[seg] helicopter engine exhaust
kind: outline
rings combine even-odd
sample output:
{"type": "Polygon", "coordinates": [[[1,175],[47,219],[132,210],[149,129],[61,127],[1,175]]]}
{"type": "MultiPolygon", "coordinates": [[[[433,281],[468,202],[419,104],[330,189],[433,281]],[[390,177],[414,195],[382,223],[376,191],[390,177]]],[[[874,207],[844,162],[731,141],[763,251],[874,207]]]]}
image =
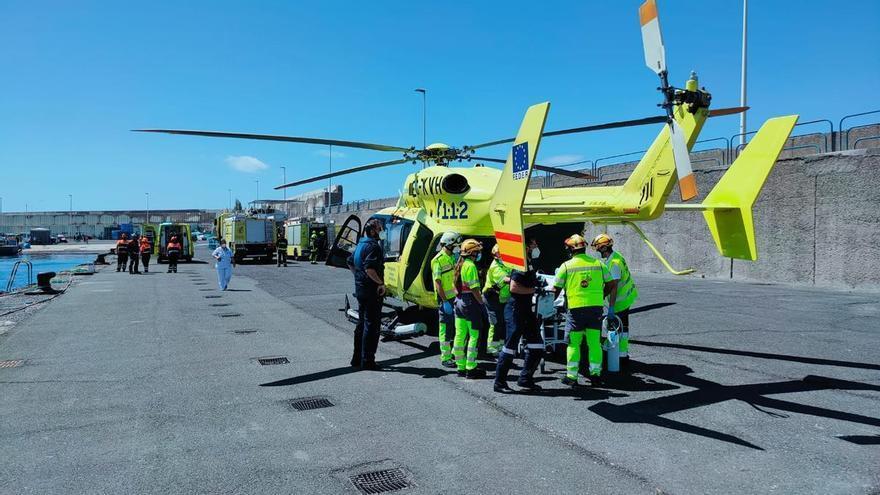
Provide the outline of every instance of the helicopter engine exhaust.
{"type": "Polygon", "coordinates": [[[442,181],[441,186],[444,191],[451,194],[461,194],[467,192],[470,187],[467,178],[460,174],[456,173],[452,173],[445,176],[442,181]]]}

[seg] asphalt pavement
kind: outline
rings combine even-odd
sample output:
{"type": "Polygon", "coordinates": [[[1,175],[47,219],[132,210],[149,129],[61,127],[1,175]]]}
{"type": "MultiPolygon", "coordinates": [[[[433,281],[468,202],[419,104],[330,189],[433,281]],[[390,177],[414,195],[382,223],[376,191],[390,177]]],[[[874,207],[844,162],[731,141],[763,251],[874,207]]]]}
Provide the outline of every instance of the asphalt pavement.
{"type": "Polygon", "coordinates": [[[553,362],[539,379],[544,393],[494,394],[490,379],[467,381],[440,367],[434,338],[380,344],[379,358],[386,371],[360,372],[349,367],[352,327],[339,309],[352,284],[349,272],[305,262],[278,269],[273,265],[238,265],[228,292],[218,291],[213,267],[206,263],[181,264],[179,274],[165,274],[163,264],[148,275],[131,276],[106,269],[82,281],[0,337],[0,441],[5,455],[0,460],[0,493],[357,493],[351,478],[385,469],[386,482],[410,485],[398,493],[607,493],[684,494],[771,493],[880,494],[880,301],[877,293],[834,291],[635,274],[641,295],[632,318],[634,376],[599,389],[565,389],[559,382],[563,365],[553,362]],[[298,411],[291,399],[326,398],[333,406],[298,411]],[[287,364],[261,365],[258,358],[287,358],[287,364]]]}

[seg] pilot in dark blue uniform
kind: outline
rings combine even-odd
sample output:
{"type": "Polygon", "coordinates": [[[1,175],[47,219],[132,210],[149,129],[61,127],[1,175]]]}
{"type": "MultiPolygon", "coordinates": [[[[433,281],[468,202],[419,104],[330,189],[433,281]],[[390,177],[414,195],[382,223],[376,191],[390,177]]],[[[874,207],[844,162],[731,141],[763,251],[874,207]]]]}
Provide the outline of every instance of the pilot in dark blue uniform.
{"type": "Polygon", "coordinates": [[[348,264],[354,275],[355,283],[355,295],[358,301],[358,321],[354,334],[354,348],[350,365],[367,370],[377,370],[375,355],[380,337],[382,301],[386,290],[384,282],[384,251],[380,242],[384,239],[384,223],[378,219],[372,219],[364,226],[364,235],[360,240],[353,254],[348,260],[348,264]]]}

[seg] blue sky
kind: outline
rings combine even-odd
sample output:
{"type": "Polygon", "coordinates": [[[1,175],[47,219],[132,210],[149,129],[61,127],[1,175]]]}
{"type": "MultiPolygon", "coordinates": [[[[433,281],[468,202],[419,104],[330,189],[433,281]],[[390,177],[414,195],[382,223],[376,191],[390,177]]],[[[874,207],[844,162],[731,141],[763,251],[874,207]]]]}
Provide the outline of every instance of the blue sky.
{"type": "MultiPolygon", "coordinates": [[[[0,102],[0,193],[5,211],[66,209],[72,192],[75,209],[143,209],[148,191],[152,208],[225,208],[228,188],[245,203],[255,198],[258,179],[261,196],[280,198],[281,166],[286,166],[288,180],[320,174],[328,170],[327,148],[322,146],[130,133],[129,129],[145,127],[187,128],[298,135],[368,141],[400,146],[421,145],[421,97],[413,88],[428,88],[428,140],[458,146],[514,135],[526,106],[546,99],[552,102],[547,128],[553,129],[656,114],[656,76],[644,66],[637,12],[638,0],[612,0],[540,3],[534,2],[180,2],[0,2],[0,102]]],[[[749,129],[773,115],[800,113],[803,120],[826,118],[836,121],[845,114],[880,108],[880,1],[752,1],[750,5],[749,129]]],[[[693,68],[712,94],[715,108],[739,104],[741,1],[659,1],[671,80],[680,86],[693,68]]],[[[544,140],[539,158],[546,164],[644,149],[659,128],[642,128],[544,140]]],[[[339,179],[347,200],[395,195],[413,166],[403,165],[339,179]]],[[[396,154],[334,148],[334,169],[396,158],[396,154]]],[[[738,131],[738,117],[710,120],[701,137],[731,136],[738,131]]],[[[305,186],[287,192],[291,195],[318,187],[305,186]]],[[[493,156],[506,157],[505,148],[495,148],[493,156]]]]}

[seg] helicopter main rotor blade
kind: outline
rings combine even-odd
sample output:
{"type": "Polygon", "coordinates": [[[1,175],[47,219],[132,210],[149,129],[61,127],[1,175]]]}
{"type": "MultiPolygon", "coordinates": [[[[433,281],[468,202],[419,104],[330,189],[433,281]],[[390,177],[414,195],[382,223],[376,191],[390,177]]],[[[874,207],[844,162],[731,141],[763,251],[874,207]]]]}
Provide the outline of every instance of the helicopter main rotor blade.
{"type": "Polygon", "coordinates": [[[533,169],[541,170],[555,174],[560,175],[581,179],[592,179],[597,178],[591,174],[586,173],[572,170],[568,170],[555,167],[541,165],[533,165],[533,169]]]}
{"type": "Polygon", "coordinates": [[[405,148],[380,144],[328,139],[290,136],[240,133],[212,131],[169,129],[134,129],[133,132],[145,132],[200,136],[211,137],[245,139],[304,143],[328,145],[384,151],[408,152],[411,148],[405,148]]]}
{"type": "MultiPolygon", "coordinates": [[[[593,175],[577,171],[563,169],[556,167],[534,164],[532,168],[535,169],[579,179],[590,179],[595,178],[593,175]]],[[[485,161],[504,164],[507,162],[504,160],[492,158],[471,156],[471,160],[485,161]]]]}
{"type": "MultiPolygon", "coordinates": [[[[668,116],[653,116],[643,118],[598,124],[546,132],[542,134],[542,137],[548,137],[618,128],[630,127],[662,123],[667,123],[668,116]]],[[[749,109],[749,107],[733,107],[721,109],[710,110],[709,117],[717,117],[731,115],[743,112],[749,109]]],[[[465,147],[466,149],[471,150],[514,142],[514,138],[508,138],[465,147]]]]}
{"type": "MultiPolygon", "coordinates": [[[[542,134],[542,137],[549,137],[561,135],[602,130],[607,129],[662,123],[666,122],[666,116],[653,117],[592,125],[579,127],[546,132],[542,134]]],[[[514,138],[508,138],[465,147],[471,150],[514,142],[514,138]]]]}
{"type": "Polygon", "coordinates": [[[718,109],[710,109],[709,113],[709,117],[717,117],[738,114],[746,111],[751,108],[748,106],[743,106],[741,107],[733,107],[718,109]]]}
{"type": "Polygon", "coordinates": [[[277,186],[273,189],[278,190],[323,180],[349,174],[388,166],[406,163],[411,160],[403,159],[399,159],[397,160],[387,161],[374,163],[351,168],[338,171],[288,183],[277,186]]]}

